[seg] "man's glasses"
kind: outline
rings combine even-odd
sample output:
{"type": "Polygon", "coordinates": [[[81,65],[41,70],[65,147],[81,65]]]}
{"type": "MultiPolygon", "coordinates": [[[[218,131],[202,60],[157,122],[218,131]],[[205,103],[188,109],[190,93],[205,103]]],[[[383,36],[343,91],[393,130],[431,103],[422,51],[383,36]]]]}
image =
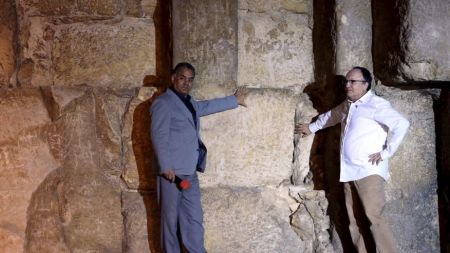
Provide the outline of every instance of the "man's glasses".
{"type": "Polygon", "coordinates": [[[364,83],[367,81],[363,80],[343,80],[343,84],[346,85],[348,83],[350,83],[351,85],[355,85],[354,84],[359,82],[364,83]]]}

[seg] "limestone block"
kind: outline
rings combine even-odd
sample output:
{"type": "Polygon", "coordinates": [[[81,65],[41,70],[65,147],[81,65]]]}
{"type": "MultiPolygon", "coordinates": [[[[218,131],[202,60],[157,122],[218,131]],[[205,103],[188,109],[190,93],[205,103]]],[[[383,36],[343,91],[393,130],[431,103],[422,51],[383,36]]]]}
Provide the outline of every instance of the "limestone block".
{"type": "Polygon", "coordinates": [[[248,10],[248,11],[261,13],[262,12],[275,12],[284,10],[295,13],[303,13],[311,15],[312,13],[312,0],[283,0],[279,1],[263,0],[239,0],[239,9],[244,10],[248,10]]]}
{"type": "Polygon", "coordinates": [[[376,89],[379,94],[389,100],[393,106],[409,120],[411,125],[403,142],[396,153],[389,161],[391,176],[386,188],[387,203],[385,212],[391,223],[398,244],[403,252],[439,252],[439,229],[437,195],[437,176],[435,150],[435,126],[433,110],[433,101],[431,97],[418,91],[405,91],[377,85],[376,89]]]}
{"type": "Polygon", "coordinates": [[[123,192],[122,197],[124,219],[125,231],[125,248],[124,252],[134,253],[139,252],[160,252],[160,237],[159,235],[160,231],[158,206],[156,198],[156,193],[144,194],[133,192],[123,192]]]}
{"type": "Polygon", "coordinates": [[[196,69],[196,78],[194,88],[192,93],[198,97],[214,97],[230,91],[236,86],[237,60],[237,32],[235,28],[237,27],[237,0],[196,0],[190,1],[178,0],[174,0],[172,5],[178,7],[173,9],[173,37],[177,39],[173,39],[173,64],[183,61],[187,61],[192,63],[196,69]]]}
{"type": "Polygon", "coordinates": [[[127,8],[127,15],[128,15],[136,17],[152,17],[154,12],[157,5],[157,0],[125,0],[127,8]]]}
{"type": "Polygon", "coordinates": [[[154,27],[151,19],[124,18],[120,23],[111,24],[105,23],[94,23],[54,24],[48,18],[30,18],[30,25],[22,27],[29,32],[29,36],[23,38],[22,45],[27,45],[22,48],[21,70],[19,74],[19,82],[24,85],[41,86],[73,86],[84,85],[115,88],[132,88],[141,86],[143,78],[147,75],[154,74],[155,68],[154,27]]]}
{"type": "Polygon", "coordinates": [[[129,189],[142,190],[156,190],[156,176],[158,171],[156,159],[151,141],[150,130],[150,114],[149,109],[152,101],[156,98],[157,92],[156,88],[152,87],[141,87],[139,91],[138,95],[132,100],[127,108],[128,110],[125,115],[123,124],[122,137],[123,171],[121,176],[129,189]]]}
{"type": "Polygon", "coordinates": [[[247,108],[243,107],[202,118],[202,138],[208,149],[207,171],[201,176],[202,186],[222,185],[243,186],[276,185],[285,179],[289,179],[292,174],[293,135],[295,112],[297,102],[301,98],[291,91],[287,90],[253,89],[247,99],[247,108]]]}
{"type": "Polygon", "coordinates": [[[214,187],[202,189],[202,201],[204,208],[205,238],[205,246],[208,252],[222,253],[229,252],[283,252],[287,253],[292,252],[305,252],[305,245],[300,239],[289,224],[289,216],[288,203],[284,202],[284,209],[273,203],[276,200],[282,201],[276,190],[269,188],[243,188],[214,187]]]}
{"type": "Polygon", "coordinates": [[[120,14],[121,8],[121,1],[117,0],[100,0],[90,1],[86,0],[74,1],[67,0],[57,1],[51,1],[47,0],[43,1],[23,0],[19,0],[18,4],[25,15],[30,16],[41,16],[76,15],[95,15],[112,16],[120,14]]]}
{"type": "Polygon", "coordinates": [[[62,169],[63,177],[60,184],[59,199],[61,217],[66,245],[73,252],[103,251],[108,252],[122,252],[123,224],[121,210],[121,200],[120,191],[113,180],[114,174],[100,166],[109,159],[105,154],[105,147],[101,140],[102,131],[98,131],[103,123],[97,112],[102,111],[93,90],[87,90],[85,94],[68,105],[63,113],[61,120],[64,127],[63,132],[63,146],[65,153],[62,169]]]}
{"type": "Polygon", "coordinates": [[[25,242],[25,231],[27,223],[27,208],[33,193],[48,173],[60,166],[60,161],[57,154],[53,150],[61,148],[58,144],[59,135],[52,126],[41,93],[38,89],[19,89],[15,90],[5,91],[0,92],[0,114],[5,123],[0,130],[0,252],[20,252],[25,242]]]}
{"type": "Polygon", "coordinates": [[[238,71],[237,78],[239,85],[247,85],[251,87],[272,88],[284,88],[300,84],[304,86],[314,81],[312,37],[312,28],[309,23],[310,16],[306,14],[301,14],[289,12],[262,13],[248,12],[240,9],[239,13],[238,56],[238,71]]]}
{"type": "Polygon", "coordinates": [[[395,82],[446,81],[450,80],[450,74],[448,70],[450,67],[450,42],[449,38],[450,24],[450,18],[448,14],[450,11],[450,2],[446,0],[439,0],[429,3],[418,0],[408,0],[397,3],[390,1],[373,1],[374,15],[374,62],[378,74],[384,82],[395,82]]]}
{"type": "Polygon", "coordinates": [[[15,43],[15,39],[14,35],[16,32],[17,18],[15,9],[13,5],[13,1],[1,1],[0,4],[0,87],[9,85],[11,77],[12,77],[15,70],[15,51],[14,47],[15,43]]]}
{"type": "Polygon", "coordinates": [[[345,76],[350,69],[355,66],[362,66],[372,71],[372,57],[371,53],[372,49],[372,31],[371,0],[366,0],[362,1],[358,0],[338,0],[336,3],[336,53],[335,72],[336,74],[345,76]]]}

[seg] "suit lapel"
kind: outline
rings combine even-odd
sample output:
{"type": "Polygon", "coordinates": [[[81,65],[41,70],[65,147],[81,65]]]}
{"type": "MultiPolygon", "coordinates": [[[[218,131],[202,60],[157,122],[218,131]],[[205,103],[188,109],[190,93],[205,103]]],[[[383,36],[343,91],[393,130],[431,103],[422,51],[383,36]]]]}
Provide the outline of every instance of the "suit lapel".
{"type": "Polygon", "coordinates": [[[181,100],[172,90],[168,89],[167,92],[176,107],[187,117],[189,121],[195,129],[195,125],[193,119],[192,114],[186,106],[181,100]]]}

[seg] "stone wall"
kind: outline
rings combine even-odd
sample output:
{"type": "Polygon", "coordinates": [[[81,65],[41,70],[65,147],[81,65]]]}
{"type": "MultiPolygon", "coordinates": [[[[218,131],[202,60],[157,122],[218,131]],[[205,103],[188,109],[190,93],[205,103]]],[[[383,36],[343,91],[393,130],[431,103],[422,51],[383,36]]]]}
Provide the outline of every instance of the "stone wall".
{"type": "Polygon", "coordinates": [[[192,96],[202,99],[231,94],[239,86],[248,86],[251,91],[247,101],[248,106],[202,118],[202,134],[209,151],[207,172],[200,176],[205,214],[206,246],[209,252],[353,252],[349,237],[341,185],[338,181],[339,127],[334,127],[305,138],[293,135],[294,123],[307,121],[343,101],[342,88],[339,82],[351,66],[360,65],[373,69],[377,80],[373,91],[392,102],[393,106],[410,120],[411,128],[395,156],[390,160],[391,178],[388,182],[386,214],[392,225],[401,252],[441,252],[449,243],[448,164],[448,89],[450,81],[448,31],[450,4],[445,0],[438,0],[426,5],[416,0],[389,1],[319,0],[171,0],[32,1],[28,0],[0,0],[0,113],[3,123],[0,133],[0,252],[159,252],[159,212],[156,198],[155,159],[149,134],[150,119],[148,109],[152,101],[167,87],[172,63],[190,61],[198,69],[192,96]]]}

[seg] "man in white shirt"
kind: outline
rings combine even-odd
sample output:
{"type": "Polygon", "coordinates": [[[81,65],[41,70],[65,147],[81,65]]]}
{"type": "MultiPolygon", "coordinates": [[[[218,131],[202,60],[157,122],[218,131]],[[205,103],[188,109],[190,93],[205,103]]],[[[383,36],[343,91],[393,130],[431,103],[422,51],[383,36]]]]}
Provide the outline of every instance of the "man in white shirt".
{"type": "Polygon", "coordinates": [[[295,133],[299,133],[304,137],[330,126],[341,123],[340,160],[340,182],[344,183],[345,200],[350,223],[349,227],[353,242],[359,253],[367,252],[363,239],[355,217],[353,206],[354,198],[359,197],[363,206],[365,213],[371,224],[371,232],[379,253],[392,253],[397,252],[392,232],[382,213],[385,203],[384,183],[389,178],[388,165],[388,158],[394,154],[404,137],[409,126],[409,122],[393,108],[388,101],[372,93],[370,89],[372,80],[370,72],[362,67],[354,67],[346,75],[345,89],[347,98],[344,102],[326,113],[320,115],[316,121],[310,124],[300,123],[295,126],[295,133]]]}

